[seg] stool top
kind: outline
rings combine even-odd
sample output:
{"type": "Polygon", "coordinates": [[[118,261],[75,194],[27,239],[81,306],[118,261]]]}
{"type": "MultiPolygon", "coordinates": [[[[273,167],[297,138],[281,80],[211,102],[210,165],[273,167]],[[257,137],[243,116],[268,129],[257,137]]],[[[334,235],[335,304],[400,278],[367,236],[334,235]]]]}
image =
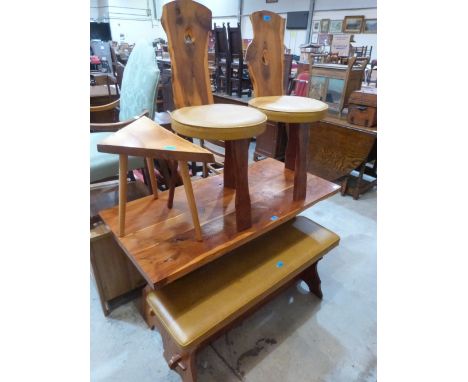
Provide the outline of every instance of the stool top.
{"type": "Polygon", "coordinates": [[[291,96],[267,96],[263,97],[257,97],[250,100],[248,105],[258,109],[266,114],[269,120],[277,122],[294,123],[301,123],[314,122],[324,118],[328,109],[328,105],[321,101],[307,97],[291,96]]]}
{"type": "Polygon", "coordinates": [[[266,127],[267,118],[265,114],[255,109],[245,106],[229,104],[211,104],[207,105],[184,107],[171,112],[171,116],[172,128],[177,132],[183,135],[196,138],[207,139],[234,140],[250,138],[263,133],[266,127]]]}

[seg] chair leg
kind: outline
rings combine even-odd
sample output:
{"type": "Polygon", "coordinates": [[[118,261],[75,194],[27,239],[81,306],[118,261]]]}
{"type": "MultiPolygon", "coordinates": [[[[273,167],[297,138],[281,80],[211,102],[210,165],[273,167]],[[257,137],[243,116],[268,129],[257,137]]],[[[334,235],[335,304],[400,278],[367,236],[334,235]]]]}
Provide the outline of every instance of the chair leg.
{"type": "Polygon", "coordinates": [[[119,236],[122,237],[125,235],[125,222],[126,208],[127,186],[127,178],[128,160],[128,156],[120,153],[119,158],[119,236]]]}
{"type": "Polygon", "coordinates": [[[154,198],[154,199],[158,199],[158,195],[157,182],[155,174],[154,162],[153,158],[146,158],[147,167],[148,167],[149,176],[151,184],[152,191],[154,198]]]}
{"type": "Polygon", "coordinates": [[[250,140],[247,139],[230,141],[231,144],[232,156],[231,160],[233,165],[233,172],[235,179],[235,187],[236,191],[235,196],[236,220],[237,231],[239,232],[249,228],[252,226],[251,212],[251,204],[248,181],[248,151],[250,140]]]}
{"type": "Polygon", "coordinates": [[[285,168],[294,171],[295,169],[295,161],[296,153],[298,145],[298,131],[294,124],[288,124],[287,130],[288,134],[288,138],[285,155],[285,168]]]}
{"type": "Polygon", "coordinates": [[[190,209],[194,226],[196,241],[203,241],[202,236],[198,213],[194,196],[193,191],[192,185],[188,169],[188,164],[184,161],[179,161],[179,168],[183,182],[188,204],[190,209]]]}
{"type": "Polygon", "coordinates": [[[208,164],[205,162],[203,162],[203,176],[204,178],[208,177],[208,164]]]}

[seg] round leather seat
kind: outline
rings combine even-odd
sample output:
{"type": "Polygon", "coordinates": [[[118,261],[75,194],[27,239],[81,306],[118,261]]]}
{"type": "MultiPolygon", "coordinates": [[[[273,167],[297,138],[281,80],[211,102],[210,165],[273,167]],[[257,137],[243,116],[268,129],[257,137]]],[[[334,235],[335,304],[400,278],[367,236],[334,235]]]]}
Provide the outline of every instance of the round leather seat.
{"type": "Polygon", "coordinates": [[[205,139],[232,140],[247,139],[261,134],[265,131],[267,118],[265,114],[251,107],[229,104],[211,104],[207,105],[185,107],[178,109],[171,113],[172,128],[178,133],[190,137],[205,139]]]}
{"type": "Polygon", "coordinates": [[[266,96],[264,97],[258,97],[254,98],[249,101],[249,106],[257,109],[266,114],[269,120],[277,122],[292,123],[308,123],[315,122],[325,117],[328,107],[326,103],[312,98],[295,96],[266,96]]]}

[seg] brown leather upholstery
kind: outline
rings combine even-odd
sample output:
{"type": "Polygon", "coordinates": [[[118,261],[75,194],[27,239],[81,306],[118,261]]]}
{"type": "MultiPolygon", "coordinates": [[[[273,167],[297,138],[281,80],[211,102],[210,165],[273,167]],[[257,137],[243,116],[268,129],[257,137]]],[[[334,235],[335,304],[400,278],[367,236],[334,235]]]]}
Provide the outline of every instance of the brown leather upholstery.
{"type": "Polygon", "coordinates": [[[315,262],[329,250],[339,244],[339,236],[305,217],[299,216],[255,240],[235,250],[231,253],[164,287],[148,294],[147,301],[161,323],[176,342],[183,348],[199,343],[231,322],[257,303],[289,281],[315,262]]]}

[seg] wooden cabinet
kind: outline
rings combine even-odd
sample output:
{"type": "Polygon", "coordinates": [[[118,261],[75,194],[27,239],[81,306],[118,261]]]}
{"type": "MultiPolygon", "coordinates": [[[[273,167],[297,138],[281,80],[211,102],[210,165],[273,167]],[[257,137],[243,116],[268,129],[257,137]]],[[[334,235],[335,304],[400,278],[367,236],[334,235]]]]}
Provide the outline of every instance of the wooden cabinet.
{"type": "Polygon", "coordinates": [[[270,157],[277,159],[284,159],[287,137],[285,125],[284,123],[279,123],[268,121],[267,123],[267,127],[264,133],[256,137],[256,145],[254,155],[254,160],[258,160],[260,156],[270,157]]]}
{"type": "Polygon", "coordinates": [[[327,103],[330,110],[341,114],[343,108],[348,107],[348,100],[350,95],[353,91],[361,89],[362,80],[365,66],[354,66],[351,61],[349,65],[333,64],[316,64],[310,66],[309,97],[320,100],[327,103]]]}
{"type": "Polygon", "coordinates": [[[113,235],[102,221],[95,224],[90,233],[90,255],[92,271],[104,313],[107,316],[113,308],[140,294],[140,290],[146,283],[144,279],[131,262],[117,243],[113,235]]]}

